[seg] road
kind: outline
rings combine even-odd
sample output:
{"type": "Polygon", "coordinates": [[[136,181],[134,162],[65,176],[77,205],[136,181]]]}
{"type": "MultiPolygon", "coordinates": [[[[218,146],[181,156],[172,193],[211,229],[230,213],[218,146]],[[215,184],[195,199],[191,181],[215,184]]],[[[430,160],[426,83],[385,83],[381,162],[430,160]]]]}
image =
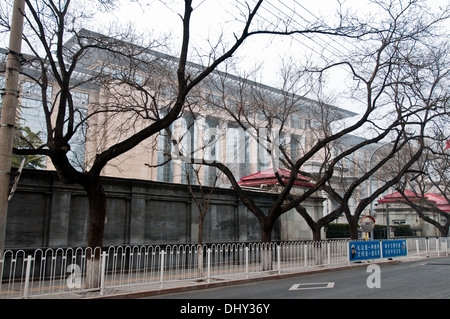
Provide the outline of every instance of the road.
{"type": "Polygon", "coordinates": [[[443,257],[410,262],[402,262],[397,264],[374,266],[374,269],[365,267],[333,271],[299,276],[282,279],[250,283],[236,286],[232,286],[152,297],[145,299],[181,299],[188,300],[203,299],[238,300],[256,299],[261,300],[280,299],[284,300],[293,299],[450,299],[450,257],[443,257]]]}

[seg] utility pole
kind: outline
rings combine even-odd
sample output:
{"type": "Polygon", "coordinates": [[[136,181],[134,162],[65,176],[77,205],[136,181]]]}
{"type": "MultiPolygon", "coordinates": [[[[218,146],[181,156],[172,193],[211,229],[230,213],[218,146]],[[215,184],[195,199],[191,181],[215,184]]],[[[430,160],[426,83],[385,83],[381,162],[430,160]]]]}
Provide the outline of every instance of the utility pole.
{"type": "Polygon", "coordinates": [[[0,261],[3,257],[5,247],[8,200],[11,170],[13,139],[15,129],[16,111],[19,93],[19,76],[23,28],[24,10],[24,0],[15,0],[13,6],[11,30],[10,31],[9,50],[7,58],[5,77],[5,86],[2,92],[3,99],[0,123],[0,261]]]}

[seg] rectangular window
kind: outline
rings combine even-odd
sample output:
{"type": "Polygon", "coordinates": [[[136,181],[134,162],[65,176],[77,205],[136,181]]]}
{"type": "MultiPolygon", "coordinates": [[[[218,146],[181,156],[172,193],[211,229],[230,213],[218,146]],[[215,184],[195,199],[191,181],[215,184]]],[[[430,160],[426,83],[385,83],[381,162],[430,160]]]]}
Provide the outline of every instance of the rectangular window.
{"type": "Polygon", "coordinates": [[[295,115],[291,115],[290,120],[290,126],[293,128],[298,129],[302,129],[302,118],[299,116],[295,115]]]}
{"type": "Polygon", "coordinates": [[[71,150],[68,154],[68,158],[71,163],[77,170],[81,171],[84,169],[85,159],[85,152],[86,130],[86,121],[88,110],[89,98],[89,94],[76,91],[71,92],[75,110],[74,115],[74,129],[76,129],[75,133],[72,137],[70,141],[71,150]]]}
{"type": "MultiPolygon", "coordinates": [[[[19,117],[19,121],[18,125],[22,127],[28,127],[32,133],[37,134],[40,138],[44,138],[44,134],[46,134],[46,120],[42,102],[42,89],[37,83],[26,81],[21,84],[21,96],[18,107],[19,117]]],[[[51,103],[52,95],[52,88],[50,85],[46,91],[48,103],[51,103]]],[[[41,163],[45,165],[45,160],[41,163]]]]}
{"type": "Polygon", "coordinates": [[[249,164],[249,160],[250,156],[249,152],[250,136],[248,132],[244,131],[244,129],[230,124],[227,128],[226,137],[226,164],[237,178],[243,177],[249,174],[250,165],[249,164]]]}
{"type": "MultiPolygon", "coordinates": [[[[26,81],[22,83],[22,96],[19,103],[19,125],[29,127],[33,133],[37,134],[46,132],[46,123],[45,116],[42,103],[42,91],[40,86],[32,82],[26,81]]],[[[51,103],[52,92],[52,88],[50,85],[47,89],[47,98],[49,103],[51,103]]]]}
{"type": "MultiPolygon", "coordinates": [[[[211,118],[207,118],[205,122],[206,128],[204,137],[205,143],[205,160],[210,161],[220,161],[221,159],[220,157],[221,143],[219,125],[219,120],[211,118]]],[[[205,166],[205,184],[209,186],[213,186],[215,180],[219,173],[219,172],[215,167],[209,166],[205,166]]]]}
{"type": "Polygon", "coordinates": [[[157,174],[157,180],[164,182],[173,182],[173,162],[171,159],[172,146],[172,142],[170,137],[164,129],[159,133],[158,140],[158,163],[157,174]]]}
{"type": "Polygon", "coordinates": [[[195,171],[197,165],[193,163],[193,159],[195,159],[197,154],[197,137],[198,133],[196,129],[196,124],[192,115],[189,114],[182,117],[182,150],[183,154],[188,160],[182,163],[181,182],[186,184],[188,182],[187,177],[188,173],[190,184],[197,184],[195,171]]]}

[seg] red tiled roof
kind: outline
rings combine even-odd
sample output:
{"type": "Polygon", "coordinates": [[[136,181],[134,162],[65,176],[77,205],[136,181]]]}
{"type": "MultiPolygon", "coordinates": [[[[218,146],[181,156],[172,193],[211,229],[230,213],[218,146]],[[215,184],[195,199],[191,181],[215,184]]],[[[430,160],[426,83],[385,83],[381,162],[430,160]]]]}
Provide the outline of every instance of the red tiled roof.
{"type": "Polygon", "coordinates": [[[428,193],[424,196],[429,200],[435,202],[437,207],[441,210],[445,212],[450,212],[450,204],[445,198],[435,194],[429,193],[428,193]]]}
{"type": "MultiPolygon", "coordinates": [[[[401,192],[395,192],[393,193],[385,196],[381,199],[377,201],[380,203],[399,202],[404,202],[406,201],[400,193],[401,192]]],[[[404,194],[412,201],[416,201],[424,198],[418,196],[413,192],[409,190],[404,190],[404,194]]]]}
{"type": "MultiPolygon", "coordinates": [[[[239,185],[243,186],[247,186],[258,187],[262,185],[274,185],[279,184],[274,172],[273,168],[269,168],[269,169],[247,176],[240,179],[239,185]]],[[[305,176],[299,174],[294,184],[298,186],[306,186],[310,187],[314,185],[311,181],[311,179],[305,176]]],[[[278,168],[277,171],[283,181],[287,182],[290,175],[290,171],[285,169],[278,168]]]]}
{"type": "MultiPolygon", "coordinates": [[[[431,201],[429,202],[434,202],[439,209],[446,212],[450,212],[450,203],[443,197],[434,194],[428,193],[423,197],[419,196],[415,193],[409,190],[405,190],[404,193],[411,201],[426,200],[431,201]]],[[[381,199],[377,201],[379,203],[405,202],[406,201],[400,193],[401,192],[396,192],[385,196],[381,199]]]]}

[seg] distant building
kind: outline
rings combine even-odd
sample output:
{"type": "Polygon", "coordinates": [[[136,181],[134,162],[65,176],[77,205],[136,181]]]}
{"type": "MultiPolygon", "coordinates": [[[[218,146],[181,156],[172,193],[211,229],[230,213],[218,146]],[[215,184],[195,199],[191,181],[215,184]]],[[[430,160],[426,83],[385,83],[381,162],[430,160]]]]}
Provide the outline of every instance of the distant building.
{"type": "MultiPolygon", "coordinates": [[[[415,211],[406,203],[406,199],[398,192],[394,192],[385,196],[377,201],[376,214],[377,224],[384,225],[389,228],[391,238],[395,236],[394,230],[396,226],[410,226],[411,228],[412,235],[420,237],[441,236],[437,228],[421,219],[415,211]]],[[[424,214],[435,220],[440,222],[442,217],[437,213],[426,207],[436,206],[444,212],[450,212],[450,204],[443,198],[437,195],[428,193],[423,196],[420,196],[409,190],[404,191],[406,197],[412,202],[421,206],[424,214]]]]}

